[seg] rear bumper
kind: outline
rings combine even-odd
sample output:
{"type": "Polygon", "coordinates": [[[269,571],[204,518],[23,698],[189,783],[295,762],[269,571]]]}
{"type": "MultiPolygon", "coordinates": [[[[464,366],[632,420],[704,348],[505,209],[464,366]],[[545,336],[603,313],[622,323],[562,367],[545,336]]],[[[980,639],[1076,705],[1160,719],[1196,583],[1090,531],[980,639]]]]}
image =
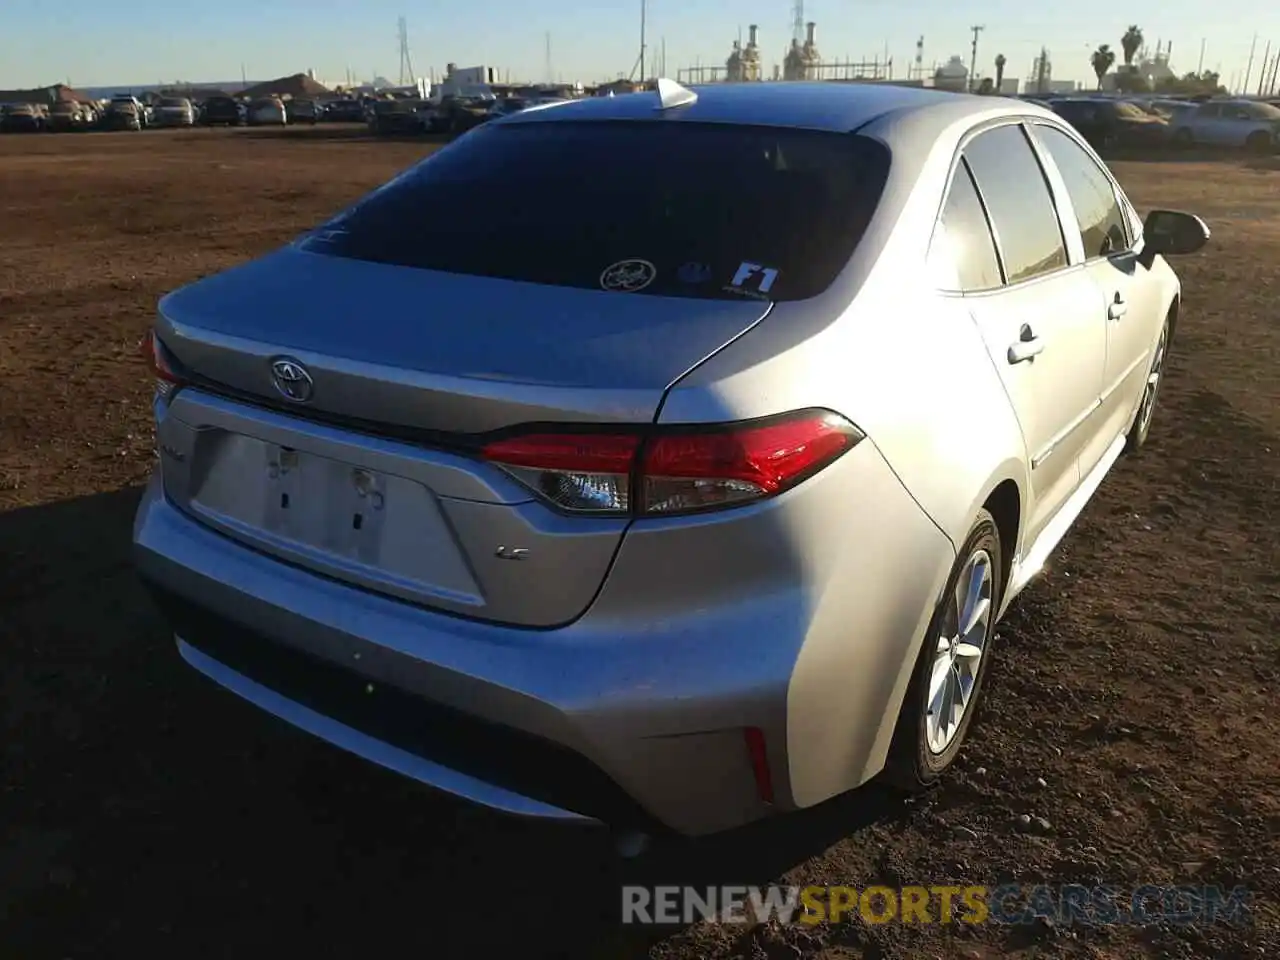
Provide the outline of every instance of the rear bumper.
{"type": "Polygon", "coordinates": [[[765,507],[727,542],[697,528],[629,534],[603,591],[586,614],[569,626],[552,630],[518,629],[442,614],[350,586],[270,558],[205,527],[168,502],[156,477],[142,499],[134,529],[135,562],[171,620],[184,659],[214,680],[279,717],[349,751],[436,788],[511,814],[669,828],[691,836],[732,828],[773,812],[812,805],[878,772],[920,634],[951,561],[951,545],[912,502],[868,441],[799,489],[765,507]],[[831,497],[847,504],[853,478],[866,495],[866,507],[812,552],[798,556],[779,534],[804,534],[805,543],[831,525],[831,497]],[[772,805],[761,800],[743,734],[745,726],[763,730],[775,796],[772,805]],[[756,554],[769,568],[770,583],[722,554],[756,554]]]}

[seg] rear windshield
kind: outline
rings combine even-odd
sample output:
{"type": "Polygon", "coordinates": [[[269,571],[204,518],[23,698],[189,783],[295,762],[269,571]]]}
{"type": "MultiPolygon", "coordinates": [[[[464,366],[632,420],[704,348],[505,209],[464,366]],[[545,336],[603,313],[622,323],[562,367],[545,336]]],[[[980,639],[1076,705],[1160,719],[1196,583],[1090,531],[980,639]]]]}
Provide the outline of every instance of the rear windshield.
{"type": "Polygon", "coordinates": [[[774,300],[801,300],[824,291],[848,260],[882,193],[890,162],[887,149],[875,141],[850,134],[752,126],[674,122],[501,123],[478,128],[380,188],[308,237],[302,245],[313,252],[397,265],[589,289],[623,289],[636,293],[720,299],[754,296],[774,300]]]}
{"type": "Polygon", "coordinates": [[[1250,115],[1258,119],[1267,120],[1280,120],[1280,109],[1268,103],[1261,103],[1253,102],[1246,105],[1246,109],[1250,115]]]}
{"type": "Polygon", "coordinates": [[[188,102],[184,99],[179,99],[165,98],[167,99],[162,99],[160,103],[161,107],[175,108],[184,108],[188,106],[188,102]]]}

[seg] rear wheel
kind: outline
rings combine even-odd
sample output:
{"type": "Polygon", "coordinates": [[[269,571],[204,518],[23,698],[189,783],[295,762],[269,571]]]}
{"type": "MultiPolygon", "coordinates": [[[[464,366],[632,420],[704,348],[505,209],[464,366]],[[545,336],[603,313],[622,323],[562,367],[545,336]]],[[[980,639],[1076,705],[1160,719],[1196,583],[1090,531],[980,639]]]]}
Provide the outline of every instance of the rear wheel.
{"type": "Polygon", "coordinates": [[[984,509],[978,513],[954,564],[943,593],[932,618],[900,714],[884,776],[889,783],[912,792],[931,787],[952,764],[963,743],[973,719],[990,658],[990,648],[1003,589],[1001,543],[994,517],[984,509]]]}
{"type": "Polygon", "coordinates": [[[1256,131],[1248,136],[1245,144],[1247,149],[1253,153],[1263,154],[1271,152],[1273,145],[1272,137],[1264,131],[1256,131]]]}

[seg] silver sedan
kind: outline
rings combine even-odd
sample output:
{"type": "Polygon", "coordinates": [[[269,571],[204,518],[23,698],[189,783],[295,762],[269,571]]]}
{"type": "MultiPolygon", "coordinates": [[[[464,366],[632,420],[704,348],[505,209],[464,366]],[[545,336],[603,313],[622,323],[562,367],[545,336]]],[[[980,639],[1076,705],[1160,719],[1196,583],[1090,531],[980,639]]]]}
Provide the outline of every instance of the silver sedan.
{"type": "Polygon", "coordinates": [[[289,246],[167,295],[146,348],[157,379],[158,469],[136,515],[135,554],[192,667],[274,715],[415,780],[509,813],[699,835],[819,803],[886,771],[897,783],[921,788],[942,776],[965,740],[992,656],[994,625],[1057,544],[1123,452],[1144,445],[1181,310],[1180,284],[1164,256],[1198,251],[1209,232],[1194,215],[1154,210],[1143,222],[1097,155],[1054,113],[1029,103],[868,84],[739,84],[689,90],[663,80],[654,92],[583,100],[497,119],[452,143],[289,246]]]}

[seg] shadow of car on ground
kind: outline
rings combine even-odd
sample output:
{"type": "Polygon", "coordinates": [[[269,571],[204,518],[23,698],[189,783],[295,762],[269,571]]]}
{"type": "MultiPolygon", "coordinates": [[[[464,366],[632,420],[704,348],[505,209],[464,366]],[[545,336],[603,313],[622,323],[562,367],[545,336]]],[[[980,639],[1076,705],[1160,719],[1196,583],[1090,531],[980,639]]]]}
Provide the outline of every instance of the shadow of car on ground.
{"type": "Polygon", "coordinates": [[[532,956],[641,956],[676,928],[621,926],[622,884],[741,885],[766,883],[858,828],[907,812],[900,798],[873,786],[797,816],[764,822],[718,836],[662,845],[637,860],[619,861],[604,828],[555,826],[501,817],[441,796],[295,731],[206,681],[184,665],[130,565],[130,529],[139,489],[132,489],[0,513],[0,681],[3,685],[5,790],[0,798],[0,859],[8,895],[0,904],[0,922],[8,948],[23,956],[123,955],[157,947],[189,957],[271,949],[343,955],[384,943],[437,956],[474,956],[511,948],[532,956]]]}

